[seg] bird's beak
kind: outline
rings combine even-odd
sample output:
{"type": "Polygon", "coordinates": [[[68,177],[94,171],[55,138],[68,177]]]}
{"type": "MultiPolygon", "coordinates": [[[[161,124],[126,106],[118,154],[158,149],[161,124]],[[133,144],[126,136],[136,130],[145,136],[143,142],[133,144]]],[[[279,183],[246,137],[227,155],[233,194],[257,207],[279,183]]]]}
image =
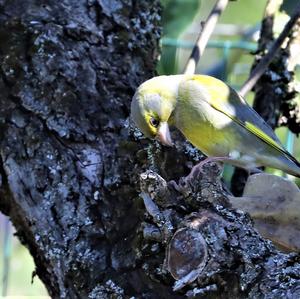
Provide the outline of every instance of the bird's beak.
{"type": "Polygon", "coordinates": [[[169,126],[167,122],[162,122],[159,127],[159,129],[157,135],[157,139],[163,144],[169,146],[173,146],[173,142],[170,133],[169,126]]]}

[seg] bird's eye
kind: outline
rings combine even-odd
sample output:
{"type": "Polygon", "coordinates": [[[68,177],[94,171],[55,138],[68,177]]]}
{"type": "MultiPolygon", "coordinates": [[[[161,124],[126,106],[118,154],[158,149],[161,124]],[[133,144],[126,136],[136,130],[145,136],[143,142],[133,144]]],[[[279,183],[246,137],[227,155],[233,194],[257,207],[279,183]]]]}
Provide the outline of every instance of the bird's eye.
{"type": "Polygon", "coordinates": [[[157,128],[159,125],[159,120],[158,120],[153,117],[150,118],[150,123],[153,127],[157,128]]]}

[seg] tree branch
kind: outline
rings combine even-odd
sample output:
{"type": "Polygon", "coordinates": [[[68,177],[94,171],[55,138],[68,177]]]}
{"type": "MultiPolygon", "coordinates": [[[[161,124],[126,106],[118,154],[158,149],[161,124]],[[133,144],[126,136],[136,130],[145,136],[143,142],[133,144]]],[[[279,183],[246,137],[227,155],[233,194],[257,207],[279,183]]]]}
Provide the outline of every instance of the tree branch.
{"type": "Polygon", "coordinates": [[[213,8],[204,25],[200,33],[196,43],[184,69],[184,74],[194,74],[195,72],[196,67],[203,53],[209,39],[214,29],[218,19],[221,14],[225,9],[229,1],[227,0],[218,0],[213,8]]]}
{"type": "Polygon", "coordinates": [[[199,298],[278,298],[285,297],[297,298],[297,291],[300,285],[300,265],[295,254],[284,254],[277,250],[268,240],[264,240],[253,227],[253,223],[248,215],[240,210],[235,210],[229,207],[232,196],[228,195],[222,188],[220,177],[221,170],[216,163],[203,166],[203,171],[193,178],[190,185],[179,191],[172,188],[170,184],[155,172],[148,171],[140,175],[142,195],[147,212],[143,226],[143,235],[142,254],[149,254],[149,247],[157,250],[151,254],[159,258],[143,265],[156,281],[173,283],[173,296],[168,298],[199,298]]]}
{"type": "Polygon", "coordinates": [[[273,44],[269,51],[264,57],[257,65],[251,73],[249,78],[248,79],[244,84],[241,89],[239,93],[243,96],[251,90],[258,80],[266,70],[268,66],[280,48],[282,44],[290,32],[291,30],[298,20],[300,16],[300,3],[295,10],[294,14],[293,14],[281,33],[277,39],[273,44]]]}

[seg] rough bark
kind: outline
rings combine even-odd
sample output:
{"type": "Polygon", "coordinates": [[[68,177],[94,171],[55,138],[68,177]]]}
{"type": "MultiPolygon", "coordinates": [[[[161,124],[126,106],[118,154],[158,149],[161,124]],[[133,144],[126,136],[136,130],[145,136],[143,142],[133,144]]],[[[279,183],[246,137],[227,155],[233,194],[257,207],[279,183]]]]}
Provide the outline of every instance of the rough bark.
{"type": "MultiPolygon", "coordinates": [[[[152,76],[158,48],[160,9],[158,1],[79,1],[75,0],[55,1],[17,1],[0,1],[0,43],[1,75],[0,81],[1,165],[1,210],[10,217],[17,230],[18,237],[28,248],[36,263],[36,273],[43,280],[52,298],[95,298],[103,283],[110,280],[121,284],[130,293],[137,294],[143,291],[147,279],[136,265],[138,259],[134,251],[135,233],[142,212],[133,199],[137,196],[134,183],[137,177],[134,154],[139,144],[128,142],[128,127],[127,121],[132,93],[138,84],[152,76]]],[[[147,292],[156,293],[159,289],[147,292]]]]}
{"type": "Polygon", "coordinates": [[[144,242],[143,251],[154,258],[145,262],[144,267],[158,280],[165,283],[170,283],[170,272],[175,281],[173,289],[184,298],[298,298],[300,294],[300,266],[298,254],[284,254],[275,249],[271,242],[263,239],[252,226],[252,221],[248,215],[239,210],[233,210],[229,203],[230,195],[224,191],[219,177],[221,169],[215,164],[205,164],[202,171],[188,184],[181,184],[174,189],[174,183],[168,183],[154,172],[149,171],[141,175],[141,189],[148,215],[145,219],[144,228],[144,242]]]}
{"type": "Polygon", "coordinates": [[[177,131],[176,148],[166,149],[140,138],[139,133],[130,129],[128,118],[131,97],[137,85],[153,75],[158,48],[160,9],[158,1],[103,0],[77,1],[39,1],[0,1],[0,57],[1,61],[0,98],[1,211],[10,217],[17,230],[18,237],[27,246],[35,261],[37,274],[45,284],[52,298],[184,298],[185,294],[208,298],[229,298],[229,293],[245,299],[260,293],[264,298],[275,298],[279,294],[286,294],[293,298],[299,288],[299,267],[297,256],[280,254],[269,242],[263,240],[253,229],[250,219],[242,213],[231,210],[218,177],[218,169],[212,167],[205,177],[194,182],[199,187],[187,193],[178,193],[170,187],[161,189],[155,182],[161,182],[165,187],[168,180],[177,179],[187,172],[192,162],[199,159],[199,153],[184,142],[177,131]],[[177,236],[195,240],[198,249],[192,274],[184,282],[173,258],[177,253],[172,251],[177,236]],[[150,168],[163,175],[164,180],[157,175],[140,174],[150,168]],[[198,225],[191,226],[191,217],[199,218],[198,225]],[[169,248],[167,267],[163,265],[166,255],[165,248],[169,248]],[[178,280],[177,291],[173,291],[174,277],[178,280]],[[143,192],[148,214],[139,194],[143,192]]]}

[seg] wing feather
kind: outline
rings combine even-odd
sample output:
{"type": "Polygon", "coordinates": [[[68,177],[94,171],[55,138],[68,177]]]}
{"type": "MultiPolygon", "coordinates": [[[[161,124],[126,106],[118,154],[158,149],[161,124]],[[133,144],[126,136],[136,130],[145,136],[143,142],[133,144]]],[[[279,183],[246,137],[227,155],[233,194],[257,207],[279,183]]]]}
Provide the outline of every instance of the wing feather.
{"type": "Polygon", "coordinates": [[[211,107],[227,116],[233,121],[241,126],[246,130],[254,135],[277,151],[285,155],[291,160],[298,165],[300,165],[298,161],[288,152],[284,148],[280,141],[272,129],[252,107],[234,90],[223,82],[213,77],[202,75],[195,75],[192,80],[194,80],[204,85],[208,92],[209,96],[203,97],[211,107]]]}
{"type": "Polygon", "coordinates": [[[230,98],[234,97],[235,104],[233,109],[231,102],[229,105],[224,104],[224,102],[220,101],[219,104],[213,103],[209,103],[213,108],[226,115],[230,118],[236,123],[243,127],[248,131],[255,135],[261,140],[279,152],[287,156],[291,160],[299,166],[299,162],[286,150],[284,148],[280,141],[271,128],[258,114],[255,110],[246,103],[235,91],[230,88],[230,98]]]}

